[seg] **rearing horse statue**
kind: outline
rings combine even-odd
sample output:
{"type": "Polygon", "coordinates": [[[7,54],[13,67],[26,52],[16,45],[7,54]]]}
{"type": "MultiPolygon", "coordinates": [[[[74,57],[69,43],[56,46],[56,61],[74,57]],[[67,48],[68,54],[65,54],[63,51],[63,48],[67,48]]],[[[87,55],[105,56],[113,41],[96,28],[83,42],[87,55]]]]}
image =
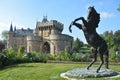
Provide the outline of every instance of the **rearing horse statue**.
{"type": "Polygon", "coordinates": [[[89,7],[88,10],[88,15],[87,20],[83,19],[85,18],[83,17],[78,18],[73,21],[72,22],[70,26],[69,27],[69,31],[72,32],[71,28],[73,24],[74,26],[75,24],[75,26],[83,31],[86,39],[89,45],[90,45],[94,48],[92,48],[92,53],[94,53],[93,58],[94,56],[94,58],[91,63],[87,66],[88,71],[89,69],[92,65],[97,59],[97,54],[101,55],[100,56],[101,61],[99,66],[97,70],[96,69],[97,74],[104,63],[105,60],[105,68],[109,69],[108,68],[108,64],[109,54],[108,47],[105,40],[99,36],[99,35],[96,31],[96,29],[98,26],[100,19],[100,14],[96,12],[95,8],[93,7],[89,7]],[[77,23],[78,20],[82,20],[83,24],[81,24],[77,23]]]}

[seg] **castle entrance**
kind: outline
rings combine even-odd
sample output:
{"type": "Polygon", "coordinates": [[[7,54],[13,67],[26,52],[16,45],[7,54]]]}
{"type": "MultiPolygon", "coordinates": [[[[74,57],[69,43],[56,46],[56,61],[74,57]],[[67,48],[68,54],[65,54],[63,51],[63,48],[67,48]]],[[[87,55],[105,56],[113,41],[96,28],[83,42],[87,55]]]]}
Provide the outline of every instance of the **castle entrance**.
{"type": "Polygon", "coordinates": [[[50,53],[50,44],[47,42],[45,42],[43,46],[43,53],[50,53]]]}

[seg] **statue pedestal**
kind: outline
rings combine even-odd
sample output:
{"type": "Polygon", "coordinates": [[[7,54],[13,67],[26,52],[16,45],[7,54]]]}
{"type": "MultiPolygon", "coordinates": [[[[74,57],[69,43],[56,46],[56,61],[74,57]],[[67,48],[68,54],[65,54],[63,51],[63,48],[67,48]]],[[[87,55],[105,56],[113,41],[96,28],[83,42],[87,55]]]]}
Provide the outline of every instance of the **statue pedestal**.
{"type": "Polygon", "coordinates": [[[97,68],[93,67],[92,69],[92,67],[88,70],[85,68],[78,68],[71,70],[70,70],[66,72],[61,74],[62,77],[67,78],[93,78],[106,77],[116,76],[119,75],[119,72],[114,71],[114,70],[102,68],[100,70],[97,74],[96,72],[97,68]]]}

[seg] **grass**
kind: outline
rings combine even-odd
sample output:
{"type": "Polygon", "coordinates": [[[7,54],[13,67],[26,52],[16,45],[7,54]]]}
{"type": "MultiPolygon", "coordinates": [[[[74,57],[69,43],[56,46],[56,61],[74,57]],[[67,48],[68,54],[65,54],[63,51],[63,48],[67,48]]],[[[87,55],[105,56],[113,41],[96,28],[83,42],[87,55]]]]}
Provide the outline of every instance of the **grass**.
{"type": "MultiPolygon", "coordinates": [[[[85,64],[81,64],[83,65],[77,64],[59,64],[55,63],[57,64],[51,63],[23,63],[25,64],[21,64],[9,66],[4,69],[0,71],[0,80],[67,80],[62,78],[61,79],[60,74],[67,71],[68,70],[75,68],[82,67],[82,68],[88,66],[85,64]]],[[[110,68],[117,71],[120,71],[120,70],[119,66],[115,65],[110,65],[110,68]]],[[[104,80],[101,78],[88,78],[85,80],[104,80]]],[[[113,79],[116,80],[120,80],[120,78],[115,78],[117,79],[113,79]]]]}

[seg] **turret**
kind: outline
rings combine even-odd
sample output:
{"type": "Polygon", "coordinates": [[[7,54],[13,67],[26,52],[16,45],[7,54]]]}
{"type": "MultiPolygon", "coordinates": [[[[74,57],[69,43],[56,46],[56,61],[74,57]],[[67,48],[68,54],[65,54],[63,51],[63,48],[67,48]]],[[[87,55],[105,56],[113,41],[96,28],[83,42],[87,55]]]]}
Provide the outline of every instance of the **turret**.
{"type": "Polygon", "coordinates": [[[34,30],[34,34],[38,34],[36,35],[44,37],[49,37],[49,35],[52,35],[50,34],[55,35],[53,34],[57,35],[55,34],[61,34],[63,30],[63,24],[55,20],[51,20],[49,21],[47,20],[47,16],[44,16],[42,22],[37,22],[36,25],[36,29],[34,30]]]}
{"type": "Polygon", "coordinates": [[[12,23],[11,23],[9,32],[8,33],[8,40],[7,45],[8,49],[10,47],[12,47],[13,39],[14,32],[13,29],[12,23]]]}
{"type": "Polygon", "coordinates": [[[11,23],[9,32],[13,32],[13,28],[12,23],[11,23]]]}
{"type": "Polygon", "coordinates": [[[43,18],[42,22],[48,22],[47,17],[48,16],[43,16],[43,18]]]}
{"type": "Polygon", "coordinates": [[[16,25],[14,28],[14,31],[16,31],[16,25]]]}

